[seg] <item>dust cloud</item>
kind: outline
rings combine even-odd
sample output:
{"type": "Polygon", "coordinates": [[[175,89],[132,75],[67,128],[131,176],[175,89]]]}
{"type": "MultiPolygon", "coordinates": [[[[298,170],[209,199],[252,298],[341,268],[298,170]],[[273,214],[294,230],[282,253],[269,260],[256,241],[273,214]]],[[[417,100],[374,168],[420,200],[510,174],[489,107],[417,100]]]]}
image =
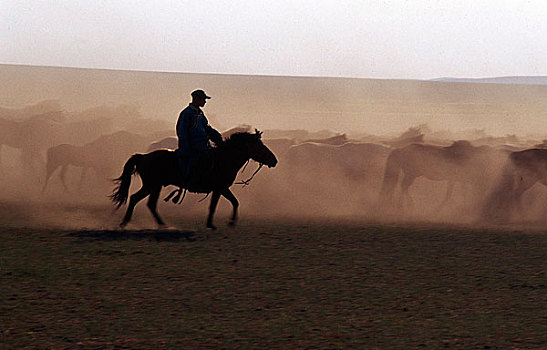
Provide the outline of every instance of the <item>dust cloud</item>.
{"type": "MultiPolygon", "coordinates": [[[[0,99],[0,208],[5,226],[86,228],[116,228],[125,210],[114,211],[108,196],[114,188],[112,180],[120,175],[125,161],[133,154],[164,146],[174,148],[176,116],[189,101],[189,93],[196,88],[204,88],[214,98],[203,108],[211,124],[227,136],[235,130],[262,130],[264,143],[277,155],[278,167],[261,170],[247,186],[235,185],[231,188],[240,202],[240,218],[306,219],[311,218],[397,223],[416,222],[435,222],[461,224],[488,224],[509,223],[520,225],[541,222],[547,215],[545,174],[529,171],[546,166],[516,164],[511,154],[533,148],[542,149],[547,147],[546,86],[450,83],[386,80],[235,76],[105,71],[3,65],[0,69],[5,80],[0,99]]],[[[167,221],[179,217],[206,217],[208,201],[202,201],[203,195],[189,194],[181,206],[161,201],[173,188],[163,189],[158,209],[167,221]]],[[[154,222],[143,201],[137,207],[132,224],[136,228],[154,228],[154,222]]],[[[248,179],[259,165],[252,161],[238,174],[238,180],[248,179]]],[[[221,223],[231,210],[227,201],[221,200],[216,220],[221,223]]],[[[131,192],[138,190],[139,178],[133,177],[131,192]]]]}

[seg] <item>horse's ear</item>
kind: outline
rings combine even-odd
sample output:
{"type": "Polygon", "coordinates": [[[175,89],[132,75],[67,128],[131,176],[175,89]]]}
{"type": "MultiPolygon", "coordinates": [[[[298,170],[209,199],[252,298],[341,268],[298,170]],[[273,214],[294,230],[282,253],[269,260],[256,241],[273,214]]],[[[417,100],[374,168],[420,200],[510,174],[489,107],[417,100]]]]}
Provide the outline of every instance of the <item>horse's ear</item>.
{"type": "Polygon", "coordinates": [[[260,139],[263,133],[264,132],[262,132],[257,129],[255,129],[255,134],[256,134],[258,139],[260,139]]]}

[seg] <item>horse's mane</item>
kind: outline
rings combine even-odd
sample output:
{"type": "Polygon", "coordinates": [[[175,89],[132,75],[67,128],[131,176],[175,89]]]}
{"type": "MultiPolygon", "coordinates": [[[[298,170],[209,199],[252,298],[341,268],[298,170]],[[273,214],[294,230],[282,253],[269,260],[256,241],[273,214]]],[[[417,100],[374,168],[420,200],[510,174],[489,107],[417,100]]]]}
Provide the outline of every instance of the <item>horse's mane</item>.
{"type": "Polygon", "coordinates": [[[238,132],[231,135],[227,138],[224,141],[218,148],[230,148],[236,146],[238,146],[242,144],[252,137],[256,137],[256,133],[244,132],[238,132]]]}
{"type": "Polygon", "coordinates": [[[464,140],[457,140],[459,141],[454,141],[451,145],[444,147],[445,150],[453,152],[467,152],[467,151],[476,149],[476,147],[472,145],[470,141],[464,140]]]}

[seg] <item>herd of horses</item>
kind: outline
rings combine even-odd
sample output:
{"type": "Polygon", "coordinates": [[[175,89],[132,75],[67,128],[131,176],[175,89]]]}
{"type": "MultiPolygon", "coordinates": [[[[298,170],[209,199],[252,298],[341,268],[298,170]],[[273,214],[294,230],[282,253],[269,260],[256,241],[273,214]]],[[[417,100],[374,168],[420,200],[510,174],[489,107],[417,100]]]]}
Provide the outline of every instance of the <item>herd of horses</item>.
{"type": "Polygon", "coordinates": [[[398,207],[404,207],[407,201],[412,207],[412,200],[409,195],[409,188],[416,179],[422,176],[433,181],[439,181],[443,180],[447,182],[447,190],[446,195],[439,207],[439,211],[448,203],[452,195],[455,184],[459,183],[467,191],[466,195],[473,210],[478,212],[481,219],[493,222],[506,222],[510,220],[512,215],[523,214],[522,198],[524,193],[538,182],[547,186],[547,149],[539,148],[529,148],[524,150],[512,151],[486,146],[475,147],[467,141],[458,141],[447,147],[419,144],[412,144],[392,151],[387,159],[383,181],[379,199],[383,204],[392,200],[395,187],[400,183],[401,195],[397,203],[398,207]],[[398,176],[402,174],[402,180],[398,181],[398,176]]]}
{"type": "MultiPolygon", "coordinates": [[[[338,144],[322,143],[320,139],[295,145],[285,141],[284,148],[279,147],[281,140],[275,140],[272,147],[285,164],[285,171],[297,186],[290,189],[284,188],[285,196],[294,197],[307,186],[315,186],[318,181],[331,182],[333,173],[325,173],[326,169],[338,169],[338,174],[343,180],[362,181],[364,186],[371,183],[364,180],[372,168],[382,169],[380,189],[375,202],[376,209],[383,210],[394,208],[401,214],[415,205],[408,190],[418,178],[422,177],[431,181],[443,181],[447,183],[446,193],[437,210],[448,206],[457,184],[463,191],[470,211],[476,212],[482,221],[500,223],[507,222],[523,212],[522,196],[537,182],[547,186],[547,149],[536,147],[511,151],[504,147],[474,146],[468,140],[457,141],[447,146],[442,146],[412,142],[405,146],[394,148],[372,143],[342,141],[338,144]],[[311,175],[317,181],[298,182],[299,173],[311,175]]],[[[234,205],[230,224],[234,224],[237,217],[238,201],[230,190],[238,172],[249,158],[273,168],[278,161],[273,152],[261,141],[261,133],[240,132],[233,134],[224,145],[215,150],[215,158],[226,167],[220,166],[214,170],[215,178],[207,223],[207,228],[214,228],[212,220],[220,195],[226,198],[234,205]]],[[[122,228],[129,222],[135,205],[149,195],[148,207],[159,225],[165,225],[156,212],[156,204],[162,186],[176,185],[176,180],[159,174],[173,174],[176,168],[173,152],[166,149],[158,149],[143,155],[132,156],[126,164],[122,176],[117,179],[119,186],[112,199],[119,207],[127,200],[130,175],[135,172],[141,176],[143,187],[132,196],[125,216],[121,224],[122,228]],[[171,164],[168,170],[165,164],[171,164]]],[[[282,190],[282,186],[277,182],[277,190],[282,190]]]]}
{"type": "MultiPolygon", "coordinates": [[[[479,219],[492,222],[511,221],[526,211],[522,196],[537,183],[547,186],[547,148],[544,144],[517,149],[500,146],[474,146],[470,141],[457,141],[447,145],[430,144],[415,136],[406,140],[387,140],[381,143],[350,141],[343,134],[321,139],[296,140],[288,138],[264,139],[259,131],[251,132],[243,128],[235,128],[226,133],[226,142],[214,150],[215,167],[210,190],[212,194],[206,227],[213,228],[213,217],[219,198],[224,197],[231,202],[233,209],[230,224],[236,223],[239,203],[230,188],[241,168],[251,159],[273,168],[279,160],[279,169],[264,176],[267,180],[256,185],[269,187],[269,193],[290,202],[300,194],[316,189],[325,197],[338,190],[337,184],[345,182],[359,185],[350,188],[355,194],[363,188],[375,194],[372,207],[381,211],[393,210],[399,213],[410,212],[416,203],[409,191],[418,178],[446,182],[446,192],[438,202],[438,211],[449,206],[457,187],[465,198],[470,211],[476,213],[479,219]]],[[[75,145],[64,142],[47,148],[45,172],[42,176],[42,193],[46,192],[53,175],[60,168],[59,177],[66,192],[70,190],[65,180],[70,167],[81,167],[80,188],[84,184],[86,176],[92,168],[97,177],[109,179],[125,164],[112,199],[117,207],[129,202],[121,227],[130,221],[135,205],[148,196],[148,207],[159,226],[165,224],[157,212],[157,203],[162,187],[181,184],[173,174],[178,173],[173,150],[176,146],[176,137],[167,137],[157,141],[124,131],[100,136],[91,141],[75,145]],[[140,175],[142,187],[130,197],[129,187],[133,173],[140,175]]],[[[37,156],[43,137],[27,133],[31,124],[47,135],[49,126],[55,122],[55,115],[47,115],[24,122],[0,119],[0,144],[22,149],[21,155],[37,156]],[[40,142],[28,142],[34,138],[40,142]]]]}
{"type": "MultiPolygon", "coordinates": [[[[444,146],[412,141],[408,144],[393,148],[371,143],[346,143],[336,146],[308,143],[292,146],[286,157],[293,180],[303,173],[310,173],[321,179],[321,167],[336,168],[344,172],[330,172],[331,179],[344,175],[344,181],[359,179],[364,186],[374,186],[371,211],[384,213],[391,212],[403,217],[416,206],[410,190],[418,178],[427,179],[426,184],[441,182],[446,183],[446,192],[432,212],[439,213],[448,208],[453,200],[456,187],[467,211],[475,220],[492,223],[503,223],[522,219],[527,212],[523,204],[523,195],[537,183],[547,186],[547,147],[540,145],[519,149],[508,145],[492,146],[488,145],[476,146],[467,140],[456,141],[444,146]],[[309,165],[303,170],[301,166],[307,159],[309,165]]],[[[306,181],[298,181],[297,186],[306,186],[306,181]]]]}

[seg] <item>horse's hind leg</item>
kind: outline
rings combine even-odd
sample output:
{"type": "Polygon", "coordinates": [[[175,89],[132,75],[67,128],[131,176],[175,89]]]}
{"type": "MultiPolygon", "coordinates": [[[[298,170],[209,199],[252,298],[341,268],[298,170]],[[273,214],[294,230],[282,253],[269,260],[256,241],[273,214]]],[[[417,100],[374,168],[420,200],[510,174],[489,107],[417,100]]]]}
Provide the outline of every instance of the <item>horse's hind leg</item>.
{"type": "Polygon", "coordinates": [[[453,191],[455,186],[455,182],[453,181],[448,181],[447,188],[447,189],[444,200],[441,203],[437,208],[435,212],[438,213],[439,213],[446,207],[450,200],[453,194],[453,191]]]}
{"type": "Polygon", "coordinates": [[[132,216],[136,204],[146,197],[149,193],[148,188],[147,190],[144,186],[138,191],[129,197],[131,198],[130,199],[126,213],[122,222],[121,224],[120,222],[120,227],[125,227],[130,220],[132,216]]]}
{"type": "Polygon", "coordinates": [[[222,192],[222,195],[232,203],[233,209],[232,215],[230,220],[229,223],[230,226],[235,226],[236,223],[238,218],[238,209],[239,203],[237,199],[233,193],[228,189],[226,189],[226,190],[222,192]]]}
{"type": "Polygon", "coordinates": [[[532,175],[524,174],[526,175],[521,175],[517,181],[517,186],[513,193],[512,201],[519,216],[524,216],[524,210],[522,201],[522,197],[525,192],[529,189],[538,181],[537,177],[532,175]]]}
{"type": "Polygon", "coordinates": [[[44,185],[42,189],[42,193],[44,193],[48,184],[48,182],[51,176],[58,166],[57,165],[53,166],[52,167],[50,163],[48,163],[46,167],[46,176],[44,185]]]}
{"type": "Polygon", "coordinates": [[[214,215],[220,196],[220,192],[214,191],[213,191],[209,208],[209,215],[208,215],[206,227],[210,229],[216,229],[216,228],[213,224],[213,219],[214,215]]]}
{"type": "Polygon", "coordinates": [[[79,183],[78,188],[81,189],[83,188],[84,180],[85,177],[89,168],[84,166],[82,169],[82,170],[79,183]]]}
{"type": "Polygon", "coordinates": [[[154,217],[157,223],[160,227],[165,227],[165,223],[164,222],[158,214],[157,211],[157,204],[161,190],[161,186],[152,190],[148,199],[147,205],[149,209],[154,217]]]}
{"type": "Polygon", "coordinates": [[[61,167],[60,178],[62,183],[64,187],[66,192],[70,192],[66,183],[66,173],[68,169],[68,165],[64,165],[61,167]]]}
{"type": "Polygon", "coordinates": [[[410,195],[409,194],[409,189],[416,177],[411,175],[405,174],[405,175],[401,183],[401,197],[400,202],[401,210],[405,211],[404,210],[405,206],[407,206],[406,203],[408,203],[409,210],[412,211],[414,210],[414,203],[410,195]]]}

